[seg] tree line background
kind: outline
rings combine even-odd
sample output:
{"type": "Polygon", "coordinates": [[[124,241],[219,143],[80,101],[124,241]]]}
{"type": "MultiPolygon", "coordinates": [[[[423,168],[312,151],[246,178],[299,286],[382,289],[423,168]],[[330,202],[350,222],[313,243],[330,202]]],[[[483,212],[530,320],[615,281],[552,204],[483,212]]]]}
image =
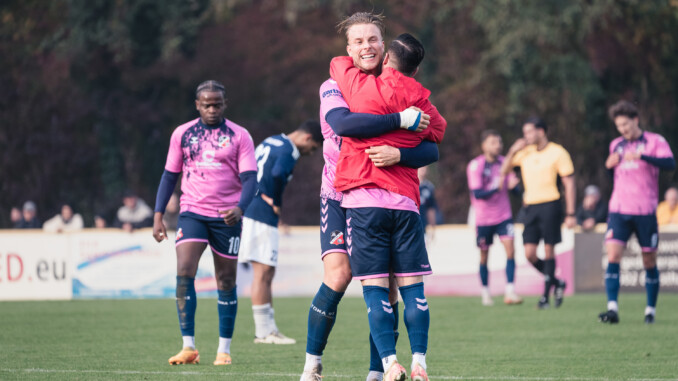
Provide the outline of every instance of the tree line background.
{"type": "MultiPolygon", "coordinates": [[[[0,228],[9,226],[9,209],[30,199],[36,201],[42,221],[58,212],[61,203],[70,203],[91,226],[93,213],[114,213],[126,188],[135,191],[152,206],[173,128],[197,116],[193,103],[196,84],[209,78],[225,84],[228,101],[226,117],[248,128],[257,144],[270,135],[290,131],[307,118],[319,118],[319,85],[327,78],[330,58],[345,54],[345,37],[337,33],[335,23],[355,11],[381,11],[386,17],[386,42],[405,31],[421,39],[427,51],[417,78],[432,91],[431,99],[449,124],[440,149],[440,160],[430,172],[438,201],[447,222],[465,222],[469,203],[464,167],[479,152],[479,136],[482,129],[493,128],[502,133],[506,148],[521,135],[521,120],[537,114],[548,122],[550,139],[561,144],[571,153],[576,169],[577,188],[580,193],[587,184],[598,184],[607,196],[612,184],[603,166],[610,140],[619,135],[607,115],[607,107],[621,98],[635,102],[641,110],[641,126],[666,136],[674,152],[678,151],[678,0],[574,0],[570,1],[488,0],[414,0],[374,1],[320,0],[163,0],[4,0],[0,7],[0,228]]],[[[284,199],[283,218],[289,224],[317,224],[320,175],[323,164],[320,152],[299,161],[284,199]]],[[[675,173],[662,173],[660,191],[678,180],[675,173]]]]}

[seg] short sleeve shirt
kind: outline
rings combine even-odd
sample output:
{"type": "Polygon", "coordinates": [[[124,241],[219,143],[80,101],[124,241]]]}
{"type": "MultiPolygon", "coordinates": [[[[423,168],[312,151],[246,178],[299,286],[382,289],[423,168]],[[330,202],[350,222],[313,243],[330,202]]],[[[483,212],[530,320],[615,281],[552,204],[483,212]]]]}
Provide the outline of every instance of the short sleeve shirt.
{"type": "Polygon", "coordinates": [[[252,138],[246,129],[226,119],[219,126],[207,126],[198,118],[176,128],[171,138],[165,169],[173,173],[183,172],[182,181],[181,212],[189,211],[208,217],[219,217],[218,211],[233,208],[239,203],[242,188],[239,173],[257,170],[252,138]]]}
{"type": "Polygon", "coordinates": [[[524,200],[525,204],[530,205],[544,203],[554,201],[560,199],[560,194],[557,185],[557,178],[571,176],[574,172],[573,164],[569,153],[560,145],[550,141],[545,148],[538,152],[536,145],[530,145],[515,154],[512,160],[512,166],[520,166],[522,177],[525,190],[524,195],[524,200]]]}
{"type": "Polygon", "coordinates": [[[667,141],[659,134],[644,131],[640,137],[633,141],[629,141],[620,136],[611,142],[609,149],[610,154],[617,152],[623,160],[614,168],[614,185],[609,204],[609,212],[633,215],[648,215],[654,213],[658,202],[658,186],[659,168],[641,159],[629,161],[623,159],[624,153],[629,151],[656,158],[672,158],[673,154],[667,141]]]}
{"type": "Polygon", "coordinates": [[[504,182],[502,189],[494,193],[488,199],[476,199],[471,191],[471,202],[475,210],[476,217],[476,225],[481,226],[489,226],[496,225],[512,217],[512,215],[508,193],[508,183],[510,178],[515,178],[516,174],[512,172],[504,178],[501,174],[501,167],[504,160],[504,156],[500,156],[493,162],[488,162],[483,154],[472,160],[467,167],[467,175],[468,185],[470,190],[481,190],[485,191],[497,189],[502,178],[504,182]]]}

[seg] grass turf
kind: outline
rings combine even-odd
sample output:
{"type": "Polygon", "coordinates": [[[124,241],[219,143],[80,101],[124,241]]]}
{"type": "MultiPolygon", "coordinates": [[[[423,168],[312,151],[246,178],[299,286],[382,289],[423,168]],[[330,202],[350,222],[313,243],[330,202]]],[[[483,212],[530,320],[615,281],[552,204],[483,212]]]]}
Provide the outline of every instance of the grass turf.
{"type": "MultiPolygon", "coordinates": [[[[282,332],[298,340],[298,344],[285,346],[253,344],[253,322],[249,299],[241,298],[232,347],[233,365],[219,368],[211,365],[216,352],[218,332],[216,300],[199,299],[196,320],[196,344],[201,353],[201,365],[169,366],[166,360],[181,347],[174,300],[86,300],[55,302],[0,302],[0,380],[27,379],[74,380],[111,379],[144,380],[201,379],[263,380],[298,380],[304,363],[306,330],[309,298],[275,298],[276,320],[282,332]]],[[[620,301],[620,324],[612,326],[597,323],[597,315],[605,304],[604,295],[596,294],[569,296],[561,308],[543,311],[535,311],[536,298],[528,298],[522,306],[503,306],[499,297],[494,307],[482,307],[479,298],[430,297],[431,325],[427,361],[431,380],[661,380],[678,379],[678,294],[660,294],[657,322],[650,326],[643,324],[645,296],[641,294],[622,294],[620,301]]],[[[345,298],[341,303],[337,321],[323,359],[325,380],[364,380],[369,363],[368,330],[364,301],[359,298],[345,298]]],[[[401,320],[398,348],[400,362],[408,368],[411,361],[406,330],[401,320]]]]}

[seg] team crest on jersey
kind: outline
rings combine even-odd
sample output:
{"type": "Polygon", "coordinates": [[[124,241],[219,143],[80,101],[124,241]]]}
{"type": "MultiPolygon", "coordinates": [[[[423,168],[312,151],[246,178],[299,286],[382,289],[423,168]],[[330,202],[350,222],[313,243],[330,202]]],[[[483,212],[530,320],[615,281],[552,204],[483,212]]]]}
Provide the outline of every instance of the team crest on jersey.
{"type": "Polygon", "coordinates": [[[182,228],[179,228],[176,233],[176,239],[177,241],[183,237],[183,233],[182,228]]]}
{"type": "Polygon", "coordinates": [[[231,141],[229,136],[221,135],[223,136],[219,136],[218,141],[218,143],[219,147],[224,148],[228,147],[229,146],[231,141]]]}
{"type": "Polygon", "coordinates": [[[190,139],[190,144],[198,144],[199,140],[198,137],[194,136],[193,135],[190,139]]]}
{"type": "Polygon", "coordinates": [[[336,230],[331,233],[331,238],[330,243],[334,245],[343,245],[344,243],[344,233],[338,230],[336,230]]]}

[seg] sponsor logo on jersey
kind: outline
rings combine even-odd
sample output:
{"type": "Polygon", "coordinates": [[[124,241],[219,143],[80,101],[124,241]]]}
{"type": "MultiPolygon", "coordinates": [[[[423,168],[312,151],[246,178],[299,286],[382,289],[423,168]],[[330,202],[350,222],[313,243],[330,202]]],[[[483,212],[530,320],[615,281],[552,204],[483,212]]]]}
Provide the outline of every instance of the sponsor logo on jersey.
{"type": "Polygon", "coordinates": [[[215,163],[215,158],[216,152],[213,150],[206,150],[202,153],[202,157],[203,161],[199,162],[195,162],[198,167],[207,167],[218,168],[222,166],[222,163],[217,161],[215,163]]]}
{"type": "Polygon", "coordinates": [[[336,230],[331,233],[331,238],[330,243],[334,245],[343,245],[344,243],[344,233],[338,230],[336,230]]]}
{"type": "Polygon", "coordinates": [[[225,148],[229,146],[231,141],[229,136],[225,136],[223,135],[218,137],[218,146],[221,148],[225,148]]]}
{"type": "Polygon", "coordinates": [[[324,98],[332,96],[335,96],[342,97],[342,95],[340,91],[336,89],[331,89],[324,92],[323,92],[321,97],[324,98]]]}

